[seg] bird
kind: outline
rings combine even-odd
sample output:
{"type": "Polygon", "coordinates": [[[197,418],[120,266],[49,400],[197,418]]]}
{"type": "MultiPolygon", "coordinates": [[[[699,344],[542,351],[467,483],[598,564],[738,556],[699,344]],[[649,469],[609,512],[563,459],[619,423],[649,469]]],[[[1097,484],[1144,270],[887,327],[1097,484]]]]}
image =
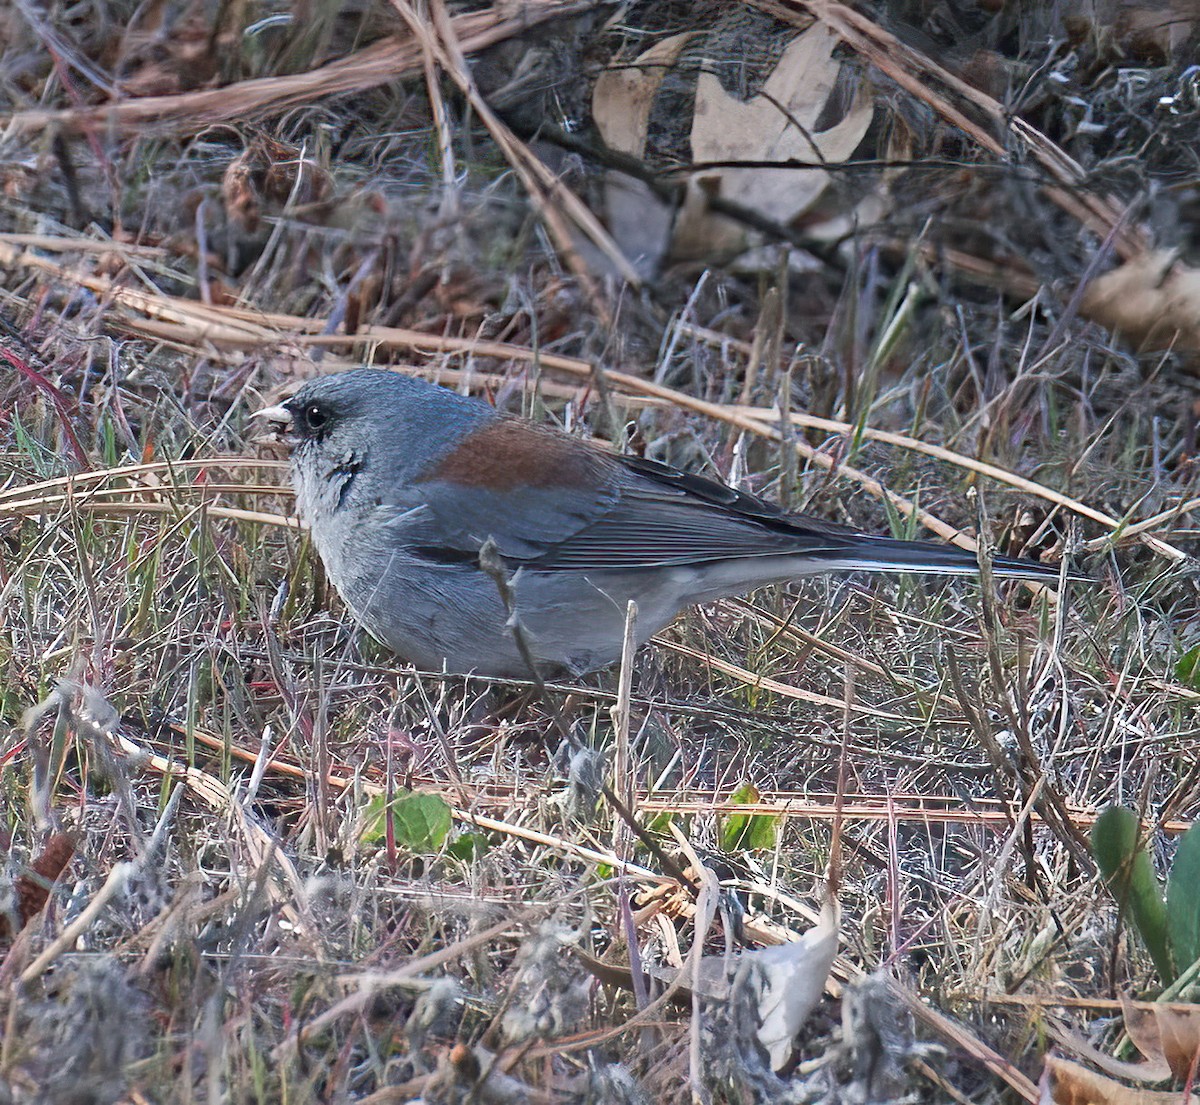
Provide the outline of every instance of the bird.
{"type": "MultiPolygon", "coordinates": [[[[637,456],[614,454],[585,440],[499,411],[485,401],[400,372],[362,368],[310,379],[290,399],[254,412],[270,435],[287,442],[296,507],[330,580],[354,617],[369,633],[419,670],[513,679],[587,673],[614,664],[622,655],[629,601],[636,602],[636,638],[639,645],[691,606],[816,573],[857,571],[973,575],[979,570],[976,554],[952,545],[881,537],[794,512],[720,482],[637,456]]],[[[994,576],[1054,582],[1060,569],[1037,561],[996,555],[991,563],[994,576]]]]}

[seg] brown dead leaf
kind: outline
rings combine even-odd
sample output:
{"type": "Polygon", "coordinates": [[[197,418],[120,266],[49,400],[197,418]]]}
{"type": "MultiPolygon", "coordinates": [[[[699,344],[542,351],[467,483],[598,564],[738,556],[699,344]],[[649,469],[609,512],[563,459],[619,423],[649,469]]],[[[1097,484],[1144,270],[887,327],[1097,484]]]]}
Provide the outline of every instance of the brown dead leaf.
{"type": "Polygon", "coordinates": [[[231,223],[250,233],[256,232],[259,223],[260,209],[258,190],[254,183],[256,174],[250,150],[248,149],[229,163],[222,179],[221,192],[227,215],[231,223]]]}
{"type": "Polygon", "coordinates": [[[222,53],[233,45],[236,36],[230,27],[214,26],[203,2],[195,2],[178,15],[168,14],[167,5],[157,2],[141,6],[137,23],[125,31],[118,48],[120,56],[115,61],[122,73],[119,84],[123,98],[172,95],[196,89],[211,82],[219,72],[222,53]]]}
{"type": "Polygon", "coordinates": [[[709,199],[720,193],[720,180],[714,175],[698,175],[687,182],[683,203],[676,216],[671,239],[670,250],[673,260],[732,257],[746,246],[748,237],[745,228],[732,220],[714,215],[710,208],[709,199]]]}
{"type": "MultiPolygon", "coordinates": [[[[838,163],[849,157],[864,136],[875,112],[870,93],[861,90],[843,119],[822,132],[814,130],[834,90],[842,64],[832,56],[839,36],[817,23],[791,41],[760,93],[743,101],[724,91],[717,77],[703,72],[697,85],[691,144],[695,161],[789,161],[838,163]]],[[[783,224],[807,211],[829,184],[829,175],[821,169],[724,168],[705,174],[718,180],[720,194],[783,224]]]]}
{"type": "Polygon", "coordinates": [[[290,199],[299,207],[323,204],[333,195],[333,183],[327,171],[297,148],[266,135],[258,135],[250,142],[244,151],[229,163],[222,179],[221,193],[229,220],[249,234],[256,230],[263,209],[280,210],[290,199]]]}
{"type": "Polygon", "coordinates": [[[31,194],[38,185],[39,173],[35,167],[16,163],[8,163],[0,167],[0,194],[11,199],[23,199],[31,194]]]}
{"type": "Polygon", "coordinates": [[[605,142],[610,148],[637,157],[644,154],[653,102],[665,76],[693,34],[687,32],[662,39],[631,62],[609,66],[595,82],[592,106],[593,119],[605,142]]]}
{"type": "MultiPolygon", "coordinates": [[[[652,917],[661,913],[673,920],[691,916],[692,899],[687,890],[672,881],[662,883],[643,888],[634,901],[635,917],[637,925],[645,925],[652,917]]],[[[690,877],[695,873],[689,868],[685,873],[690,877]]]]}
{"type": "Polygon", "coordinates": [[[1200,1097],[1175,1091],[1156,1091],[1131,1088],[1069,1060],[1047,1055],[1042,1076],[1040,1101],[1046,1105],[1137,1105],[1200,1105],[1200,1097]]]}
{"type": "Polygon", "coordinates": [[[1072,44],[1081,45],[1091,39],[1097,43],[1106,57],[1112,60],[1136,60],[1158,65],[1166,64],[1173,58],[1183,58],[1200,30],[1200,14],[1194,0],[1095,0],[1091,5],[1080,5],[1078,10],[1064,16],[1063,25],[1072,44]]]}
{"type": "Polygon", "coordinates": [[[493,287],[477,269],[464,264],[451,264],[443,269],[439,280],[432,289],[433,296],[441,311],[457,318],[479,318],[497,307],[500,299],[499,289],[493,287]]]}
{"type": "Polygon", "coordinates": [[[23,926],[41,911],[48,899],[50,887],[56,882],[74,855],[76,843],[75,836],[65,833],[56,833],[48,838],[42,853],[32,862],[29,873],[19,876],[16,882],[19,920],[23,926]]]}
{"type": "Polygon", "coordinates": [[[19,930],[42,911],[48,899],[51,888],[70,862],[75,852],[76,840],[73,835],[65,833],[55,833],[48,838],[40,855],[29,865],[29,869],[14,880],[13,893],[15,900],[15,927],[7,916],[0,916],[0,937],[9,938],[13,927],[19,930]]]}
{"type": "MultiPolygon", "coordinates": [[[[534,1105],[548,1105],[561,1097],[546,1089],[528,1084],[506,1073],[504,1058],[478,1044],[472,1047],[456,1042],[439,1057],[437,1068],[424,1084],[420,1100],[472,1100],[484,1105],[511,1105],[518,1102],[534,1105]]],[[[403,1099],[410,1097],[406,1092],[403,1099]]],[[[388,1100],[402,1100],[398,1097],[388,1100]]]]}
{"type": "Polygon", "coordinates": [[[1181,1003],[1159,1003],[1150,1008],[1139,1008],[1123,994],[1121,1000],[1127,1034],[1138,1049],[1148,1060],[1166,1065],[1176,1080],[1186,1080],[1190,1075],[1200,1047],[1200,1005],[1181,1003]]]}
{"type": "Polygon", "coordinates": [[[1138,349],[1170,347],[1200,352],[1200,271],[1177,262],[1173,251],[1146,251],[1093,281],[1084,292],[1080,310],[1083,315],[1122,335],[1138,349]]]}
{"type": "MultiPolygon", "coordinates": [[[[691,140],[692,154],[696,162],[787,161],[836,164],[850,157],[873,120],[874,106],[869,90],[860,89],[843,118],[821,132],[815,129],[833,94],[842,64],[832,54],[840,38],[821,24],[815,24],[794,38],[759,94],[743,101],[725,92],[716,77],[705,72],[698,80],[691,140]]],[[[830,183],[830,174],[822,169],[775,169],[730,167],[697,172],[689,179],[683,205],[676,219],[670,254],[679,260],[735,254],[750,244],[745,227],[711,212],[709,200],[715,196],[735,202],[779,223],[790,224],[812,208],[830,183]]]]}
{"type": "MultiPolygon", "coordinates": [[[[633,62],[612,65],[597,79],[593,93],[592,115],[604,141],[610,148],[637,157],[644,156],[653,102],[666,75],[693,34],[689,32],[664,38],[637,57],[633,62]]],[[[649,277],[656,270],[670,239],[672,211],[646,182],[614,170],[607,171],[604,183],[606,224],[620,248],[642,276],[649,277]]]]}
{"type": "Polygon", "coordinates": [[[1078,1032],[1056,1023],[1052,1018],[1047,1018],[1047,1026],[1060,1045],[1069,1049],[1075,1057],[1084,1059],[1112,1078],[1147,1084],[1166,1082],[1171,1076],[1171,1068],[1161,1054],[1149,1056],[1143,1061],[1136,1062],[1120,1059],[1097,1047],[1078,1032]]]}

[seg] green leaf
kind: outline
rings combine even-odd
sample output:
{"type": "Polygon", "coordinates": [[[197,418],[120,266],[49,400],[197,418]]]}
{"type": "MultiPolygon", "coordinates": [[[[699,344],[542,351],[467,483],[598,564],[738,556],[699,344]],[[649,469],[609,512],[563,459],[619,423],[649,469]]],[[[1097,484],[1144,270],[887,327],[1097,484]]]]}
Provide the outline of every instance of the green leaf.
{"type": "Polygon", "coordinates": [[[486,834],[474,832],[465,832],[458,835],[447,847],[448,854],[465,863],[470,863],[486,854],[490,846],[490,842],[486,834]]]}
{"type": "Polygon", "coordinates": [[[1200,823],[1195,823],[1185,833],[1179,845],[1168,882],[1167,897],[1167,916],[1170,939],[1176,962],[1182,971],[1200,958],[1200,823]]]}
{"type": "Polygon", "coordinates": [[[440,850],[450,830],[452,821],[450,807],[440,796],[431,793],[402,791],[395,795],[388,810],[384,796],[377,796],[371,799],[365,812],[365,827],[360,837],[366,845],[379,845],[386,837],[386,815],[390,813],[397,845],[417,854],[435,853],[440,850]]]}
{"type": "Polygon", "coordinates": [[[1163,982],[1170,983],[1177,976],[1168,939],[1166,907],[1148,852],[1140,844],[1140,825],[1135,813],[1123,807],[1109,806],[1099,815],[1091,833],[1092,849],[1105,881],[1125,916],[1129,918],[1148,951],[1163,982]]]}
{"type": "MultiPolygon", "coordinates": [[[[777,846],[780,816],[760,814],[728,814],[720,820],[719,842],[722,850],[728,852],[747,850],[772,850],[777,846]]],[[[752,784],[745,784],[731,795],[730,802],[735,805],[752,805],[760,802],[760,794],[752,784]]]]}
{"type": "Polygon", "coordinates": [[[1175,664],[1175,676],[1181,682],[1195,688],[1200,688],[1200,644],[1186,651],[1175,664]]]}
{"type": "Polygon", "coordinates": [[[668,811],[662,811],[649,818],[644,827],[647,833],[666,835],[670,834],[670,827],[675,818],[675,813],[668,811]]]}

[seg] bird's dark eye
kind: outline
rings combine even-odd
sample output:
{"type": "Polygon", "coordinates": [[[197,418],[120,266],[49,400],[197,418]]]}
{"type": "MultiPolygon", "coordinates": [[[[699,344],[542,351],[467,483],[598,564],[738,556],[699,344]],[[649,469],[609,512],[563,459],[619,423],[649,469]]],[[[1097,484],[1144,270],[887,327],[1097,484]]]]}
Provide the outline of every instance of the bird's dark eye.
{"type": "Polygon", "coordinates": [[[305,428],[310,431],[315,432],[319,431],[325,427],[328,421],[328,411],[319,403],[310,403],[303,409],[302,416],[305,428]]]}

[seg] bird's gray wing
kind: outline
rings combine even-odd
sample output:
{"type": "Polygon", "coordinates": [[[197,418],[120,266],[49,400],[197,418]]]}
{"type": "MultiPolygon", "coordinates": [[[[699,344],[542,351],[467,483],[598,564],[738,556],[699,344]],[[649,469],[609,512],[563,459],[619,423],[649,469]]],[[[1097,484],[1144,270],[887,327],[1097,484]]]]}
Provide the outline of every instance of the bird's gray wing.
{"type": "Polygon", "coordinates": [[[467,487],[443,481],[429,481],[396,493],[379,510],[396,541],[415,554],[441,562],[475,562],[483,545],[491,538],[502,557],[515,567],[534,563],[594,525],[615,507],[619,497],[616,487],[602,484],[578,488],[524,488],[502,491],[491,488],[467,487]]]}
{"type": "MultiPolygon", "coordinates": [[[[974,574],[979,569],[975,552],[935,541],[908,541],[866,533],[804,515],[784,512],[769,502],[735,490],[724,484],[638,458],[618,458],[624,473],[618,499],[586,525],[546,550],[530,567],[547,570],[644,569],[700,566],[722,561],[756,558],[787,558],[789,574],[827,569],[905,571],[939,574],[974,574]]],[[[1054,579],[1056,567],[1018,558],[996,556],[992,567],[999,576],[1054,579]]]]}
{"type": "MultiPolygon", "coordinates": [[[[978,570],[974,552],[938,542],[904,541],[863,533],[807,516],[787,513],[767,502],[717,482],[634,457],[605,458],[590,479],[548,486],[476,487],[446,480],[430,480],[411,488],[388,507],[396,514],[397,535],[412,552],[440,562],[477,562],[480,548],[490,537],[511,567],[538,571],[600,571],[688,567],[747,558],[786,557],[809,563],[792,565],[797,572],[831,567],[969,574],[978,570]]],[[[997,556],[993,565],[999,574],[1028,577],[1051,577],[1055,569],[1033,562],[997,556]]]]}
{"type": "Polygon", "coordinates": [[[517,566],[533,562],[601,520],[619,505],[626,476],[620,461],[585,442],[514,419],[496,417],[460,439],[454,447],[404,483],[390,487],[379,505],[395,541],[418,555],[449,562],[473,560],[490,537],[503,557],[517,566]]]}
{"type": "Polygon", "coordinates": [[[767,502],[714,481],[639,458],[621,457],[623,475],[617,500],[583,527],[548,549],[538,560],[536,567],[557,570],[621,569],[690,566],[724,560],[763,556],[832,555],[851,547],[858,533],[784,512],[767,502]]]}
{"type": "Polygon", "coordinates": [[[647,568],[794,551],[802,536],[775,507],[717,483],[634,458],[608,457],[589,449],[586,469],[572,473],[575,478],[552,483],[542,471],[543,487],[515,481],[511,487],[498,486],[495,478],[475,483],[446,478],[426,479],[395,490],[381,506],[382,516],[397,541],[416,554],[444,562],[473,561],[489,537],[514,568],[577,570],[647,568]]]}

